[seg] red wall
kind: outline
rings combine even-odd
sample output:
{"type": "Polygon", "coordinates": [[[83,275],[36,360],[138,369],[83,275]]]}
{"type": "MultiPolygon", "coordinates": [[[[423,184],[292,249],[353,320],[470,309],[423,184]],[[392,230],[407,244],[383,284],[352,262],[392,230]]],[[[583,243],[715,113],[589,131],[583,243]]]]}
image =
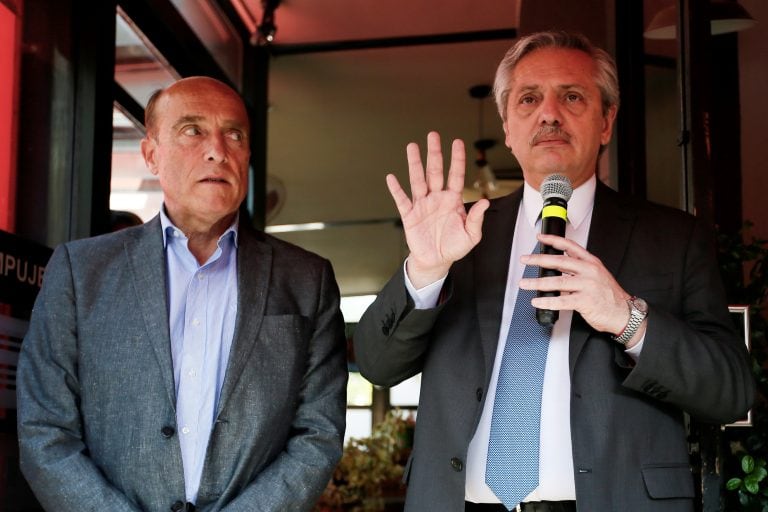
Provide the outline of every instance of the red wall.
{"type": "Polygon", "coordinates": [[[17,57],[18,53],[18,29],[17,16],[7,7],[0,2],[0,229],[13,232],[14,222],[16,184],[16,150],[17,100],[16,96],[18,77],[17,57]]]}

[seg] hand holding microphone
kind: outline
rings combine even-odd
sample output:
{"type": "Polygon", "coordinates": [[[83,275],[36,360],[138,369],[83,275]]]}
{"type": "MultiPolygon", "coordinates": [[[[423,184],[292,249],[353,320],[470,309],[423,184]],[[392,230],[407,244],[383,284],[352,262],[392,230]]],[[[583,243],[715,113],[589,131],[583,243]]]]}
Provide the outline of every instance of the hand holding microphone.
{"type": "MultiPolygon", "coordinates": [[[[569,178],[560,174],[552,174],[544,179],[539,190],[543,199],[541,234],[550,234],[565,237],[567,214],[567,203],[571,196],[573,191],[569,178]]],[[[536,308],[537,321],[542,325],[553,325],[559,317],[559,311],[536,308]]],[[[558,270],[540,267],[539,277],[558,276],[562,273],[558,270]]],[[[541,245],[541,254],[549,254],[560,255],[564,253],[548,245],[541,245]]],[[[537,291],[537,297],[545,297],[560,296],[560,291],[537,291]]]]}

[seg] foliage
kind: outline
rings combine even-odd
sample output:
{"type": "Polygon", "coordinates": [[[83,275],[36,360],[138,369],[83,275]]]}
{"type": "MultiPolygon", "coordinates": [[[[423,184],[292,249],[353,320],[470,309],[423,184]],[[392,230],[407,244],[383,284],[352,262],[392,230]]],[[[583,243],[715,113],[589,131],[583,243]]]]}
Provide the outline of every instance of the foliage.
{"type": "Polygon", "coordinates": [[[747,510],[765,511],[768,509],[768,505],[765,500],[768,496],[768,488],[760,484],[765,480],[768,475],[766,468],[766,460],[763,458],[756,459],[749,455],[745,455],[741,457],[741,469],[744,474],[742,477],[735,477],[730,479],[726,484],[726,488],[730,491],[735,491],[738,493],[740,505],[747,510]]]}
{"type": "Polygon", "coordinates": [[[405,416],[401,411],[395,410],[388,413],[385,420],[374,426],[370,437],[359,439],[350,439],[346,446],[342,457],[314,512],[348,511],[353,512],[377,512],[385,510],[385,491],[390,490],[401,494],[404,490],[401,482],[405,465],[412,446],[414,422],[410,416],[405,416]]]}
{"type": "Polygon", "coordinates": [[[768,480],[766,476],[766,462],[768,456],[768,348],[766,310],[765,300],[768,296],[768,240],[756,238],[748,233],[753,223],[745,222],[742,230],[734,235],[719,237],[719,259],[730,303],[750,305],[750,327],[752,364],[758,392],[753,412],[753,427],[745,429],[733,429],[726,433],[730,442],[730,457],[726,456],[724,470],[726,475],[735,475],[727,481],[726,509],[768,512],[768,480]]]}

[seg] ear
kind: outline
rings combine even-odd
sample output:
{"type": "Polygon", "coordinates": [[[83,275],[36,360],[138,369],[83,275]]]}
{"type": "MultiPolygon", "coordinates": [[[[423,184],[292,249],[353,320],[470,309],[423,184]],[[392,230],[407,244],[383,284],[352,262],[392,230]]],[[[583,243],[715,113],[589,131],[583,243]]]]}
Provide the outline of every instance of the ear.
{"type": "Polygon", "coordinates": [[[158,169],[156,159],[156,152],[157,142],[152,138],[147,136],[141,140],[140,146],[143,157],[148,168],[153,175],[158,175],[158,169]]]}
{"type": "Polygon", "coordinates": [[[508,128],[507,123],[505,120],[502,124],[503,129],[505,136],[504,143],[507,148],[511,149],[511,144],[509,140],[509,132],[508,128]]]}
{"type": "Polygon", "coordinates": [[[617,109],[616,105],[612,105],[609,109],[607,113],[603,117],[603,129],[601,132],[601,145],[605,146],[609,143],[612,135],[613,126],[617,113],[617,109]]]}

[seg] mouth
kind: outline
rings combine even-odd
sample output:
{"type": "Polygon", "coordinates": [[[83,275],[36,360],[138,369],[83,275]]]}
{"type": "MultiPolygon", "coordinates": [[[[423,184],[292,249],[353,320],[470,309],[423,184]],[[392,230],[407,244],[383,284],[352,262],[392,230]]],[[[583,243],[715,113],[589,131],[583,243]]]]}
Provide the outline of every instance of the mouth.
{"type": "Polygon", "coordinates": [[[228,181],[223,178],[217,177],[207,177],[200,180],[199,179],[199,183],[203,183],[222,184],[228,184],[228,181]]]}

